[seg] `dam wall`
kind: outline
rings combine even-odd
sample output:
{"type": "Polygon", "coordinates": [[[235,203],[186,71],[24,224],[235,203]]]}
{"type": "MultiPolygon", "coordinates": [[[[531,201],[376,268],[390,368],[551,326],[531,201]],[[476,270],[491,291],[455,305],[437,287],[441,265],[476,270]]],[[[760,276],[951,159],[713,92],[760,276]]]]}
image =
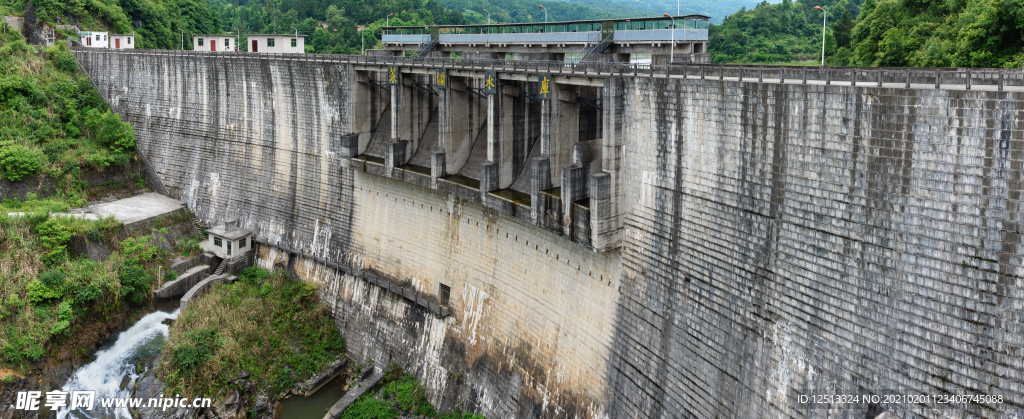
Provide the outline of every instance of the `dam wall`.
{"type": "Polygon", "coordinates": [[[904,418],[945,417],[997,418],[1020,415],[1024,406],[1024,315],[1020,193],[1024,146],[1022,92],[911,89],[611,75],[603,76],[602,149],[610,196],[590,197],[595,213],[611,211],[622,228],[601,230],[617,247],[601,252],[553,231],[459,195],[360,170],[339,152],[342,137],[358,131],[355,110],[384,119],[388,93],[365,82],[354,64],[287,57],[75,51],[81,65],[114,108],[137,130],[139,147],[166,188],[208,223],[237,219],[262,241],[256,263],[269,268],[280,266],[320,285],[322,302],[332,310],[353,358],[385,366],[395,361],[426,383],[432,401],[445,408],[461,405],[491,417],[696,418],[729,417],[860,418],[886,410],[904,418]],[[937,405],[870,405],[809,407],[795,396],[838,389],[861,393],[1002,395],[1003,403],[940,410],[937,405]],[[451,290],[444,305],[441,285],[451,290]]]}
{"type": "Polygon", "coordinates": [[[1004,403],[993,409],[975,405],[954,412],[917,407],[890,409],[902,417],[1013,417],[1022,413],[1022,353],[1021,174],[1024,145],[1021,123],[1024,111],[1021,93],[740,83],[713,81],[625,78],[620,81],[626,107],[625,204],[622,289],[610,372],[608,411],[611,417],[667,417],[683,412],[692,417],[833,417],[843,409],[807,409],[796,404],[796,395],[831,387],[849,392],[1004,395],[1004,403]]]}

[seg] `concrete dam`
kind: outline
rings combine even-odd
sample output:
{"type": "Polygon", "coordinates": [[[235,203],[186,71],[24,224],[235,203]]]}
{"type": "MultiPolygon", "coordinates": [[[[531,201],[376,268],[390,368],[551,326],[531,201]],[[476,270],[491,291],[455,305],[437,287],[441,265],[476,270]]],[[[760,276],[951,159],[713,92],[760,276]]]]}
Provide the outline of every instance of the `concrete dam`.
{"type": "Polygon", "coordinates": [[[320,285],[321,299],[346,337],[351,358],[413,370],[442,409],[461,405],[492,418],[872,418],[885,410],[901,418],[961,417],[996,418],[1024,415],[1024,281],[1021,196],[1024,155],[1024,88],[1019,71],[782,68],[699,65],[638,67],[620,63],[565,65],[546,61],[417,59],[355,56],[75,50],[80,64],[112,107],[136,129],[139,151],[169,196],[179,199],[208,224],[234,219],[256,233],[260,266],[281,266],[320,285]],[[954,405],[935,400],[810,404],[799,396],[819,394],[988,395],[995,398],[954,405]]]}

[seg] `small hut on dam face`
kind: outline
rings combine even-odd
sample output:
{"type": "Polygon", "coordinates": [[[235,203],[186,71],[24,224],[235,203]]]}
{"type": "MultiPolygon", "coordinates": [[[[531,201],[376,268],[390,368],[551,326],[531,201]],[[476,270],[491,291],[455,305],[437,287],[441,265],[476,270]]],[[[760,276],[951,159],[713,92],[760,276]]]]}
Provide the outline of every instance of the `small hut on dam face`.
{"type": "Polygon", "coordinates": [[[252,231],[238,227],[237,221],[230,221],[211,228],[207,230],[209,237],[208,241],[204,245],[205,250],[213,253],[227,262],[233,261],[242,258],[248,254],[252,247],[252,241],[251,239],[252,231]]]}

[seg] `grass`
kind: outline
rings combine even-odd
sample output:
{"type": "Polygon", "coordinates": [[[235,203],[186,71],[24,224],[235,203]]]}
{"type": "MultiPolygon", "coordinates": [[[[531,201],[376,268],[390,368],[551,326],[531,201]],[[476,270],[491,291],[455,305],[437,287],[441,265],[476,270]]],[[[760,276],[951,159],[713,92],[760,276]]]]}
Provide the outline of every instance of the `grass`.
{"type": "Polygon", "coordinates": [[[319,305],[315,286],[307,282],[289,280],[283,271],[271,272],[252,266],[244,271],[239,281],[233,284],[219,284],[201,298],[190,302],[172,329],[158,375],[174,392],[182,394],[216,394],[235,385],[229,382],[244,370],[251,374],[249,380],[261,387],[270,389],[279,396],[344,355],[345,342],[327,312],[319,305]]]}
{"type": "MultiPolygon", "coordinates": [[[[123,240],[118,238],[124,226],[112,218],[93,220],[64,217],[51,217],[44,212],[17,216],[0,215],[0,364],[25,369],[46,354],[48,349],[60,344],[75,327],[104,319],[124,309],[124,304],[140,305],[148,300],[154,285],[157,266],[166,263],[167,253],[153,244],[150,236],[129,237],[123,240]],[[114,253],[102,262],[72,256],[67,248],[73,235],[82,235],[108,244],[114,253]]],[[[44,207],[49,204],[28,202],[26,206],[32,208],[44,207]]]]}
{"type": "Polygon", "coordinates": [[[433,405],[427,400],[425,388],[416,380],[415,376],[404,371],[396,365],[392,365],[390,369],[385,373],[380,382],[380,390],[376,392],[367,392],[343,412],[341,419],[394,419],[402,415],[410,415],[420,417],[447,419],[484,419],[483,415],[464,411],[460,408],[444,413],[438,413],[433,405]]]}

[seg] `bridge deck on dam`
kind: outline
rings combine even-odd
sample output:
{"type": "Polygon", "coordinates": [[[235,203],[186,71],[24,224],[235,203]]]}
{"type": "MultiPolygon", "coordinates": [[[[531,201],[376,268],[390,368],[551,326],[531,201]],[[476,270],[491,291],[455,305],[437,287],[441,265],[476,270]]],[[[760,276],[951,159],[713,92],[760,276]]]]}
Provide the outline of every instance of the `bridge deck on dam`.
{"type": "Polygon", "coordinates": [[[344,333],[350,357],[402,365],[426,384],[431,401],[445,409],[458,406],[499,418],[865,418],[885,410],[903,418],[955,417],[997,419],[1024,415],[1024,80],[1019,70],[780,67],[603,63],[306,55],[74,50],[75,55],[104,98],[136,130],[138,149],[169,193],[209,224],[235,219],[259,239],[256,261],[318,284],[322,301],[344,333]],[[861,394],[996,395],[1001,399],[953,406],[933,402],[808,406],[798,395],[835,389],[861,394]],[[508,190],[527,190],[525,198],[502,196],[508,190]]]}
{"type": "Polygon", "coordinates": [[[429,57],[407,57],[318,54],[279,54],[273,53],[255,54],[244,52],[205,52],[150,50],[88,50],[88,53],[141,55],[145,56],[178,55],[223,59],[255,59],[259,60],[317,62],[352,64],[363,70],[384,71],[387,67],[396,66],[409,73],[432,74],[432,69],[448,69],[476,74],[491,71],[499,72],[499,78],[516,79],[525,74],[544,74],[567,78],[568,83],[600,85],[600,82],[579,80],[579,78],[597,78],[622,76],[754,82],[774,84],[794,84],[921,89],[1001,91],[1024,91],[1024,73],[1016,69],[962,68],[815,67],[752,65],[618,63],[614,62],[573,62],[542,60],[491,59],[478,60],[429,57]]]}

